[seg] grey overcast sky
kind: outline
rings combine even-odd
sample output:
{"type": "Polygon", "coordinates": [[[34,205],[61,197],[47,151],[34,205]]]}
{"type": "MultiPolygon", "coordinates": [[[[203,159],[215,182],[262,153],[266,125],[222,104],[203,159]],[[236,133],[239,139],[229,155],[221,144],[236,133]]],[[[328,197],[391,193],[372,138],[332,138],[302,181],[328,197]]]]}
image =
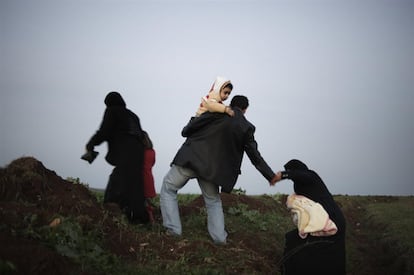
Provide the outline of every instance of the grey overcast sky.
{"type": "MultiPolygon", "coordinates": [[[[243,0],[198,1],[54,0],[0,0],[1,61],[0,162],[1,167],[22,156],[33,156],[63,178],[76,177],[93,187],[105,188],[112,167],[105,162],[106,144],[96,147],[100,154],[92,166],[80,159],[86,143],[99,126],[104,112],[104,96],[113,89],[121,93],[130,109],[140,117],[142,126],[152,137],[157,153],[157,161],[153,170],[158,191],[172,159],[184,140],[180,135],[182,128],[195,112],[201,97],[207,93],[217,75],[229,77],[234,85],[233,95],[244,94],[251,100],[246,116],[256,127],[256,136],[260,152],[271,167],[278,172],[291,157],[301,159],[312,169],[317,171],[333,194],[366,195],[414,195],[414,74],[414,1],[392,0],[287,0],[283,1],[243,0]]],[[[272,188],[245,156],[240,177],[235,188],[243,188],[249,194],[292,193],[292,182],[282,181],[272,188]]],[[[199,193],[198,184],[192,179],[181,193],[199,193]]]]}

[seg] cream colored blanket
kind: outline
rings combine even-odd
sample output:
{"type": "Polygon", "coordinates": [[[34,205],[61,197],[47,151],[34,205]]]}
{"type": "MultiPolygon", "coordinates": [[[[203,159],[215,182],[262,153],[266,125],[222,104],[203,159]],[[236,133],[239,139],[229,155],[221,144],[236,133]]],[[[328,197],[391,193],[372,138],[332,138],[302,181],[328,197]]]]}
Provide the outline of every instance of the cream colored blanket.
{"type": "Polygon", "coordinates": [[[293,194],[288,196],[286,204],[292,215],[293,221],[298,228],[299,236],[304,239],[309,234],[313,236],[330,236],[336,234],[337,230],[336,224],[330,219],[328,214],[322,206],[322,205],[304,196],[293,194]]]}

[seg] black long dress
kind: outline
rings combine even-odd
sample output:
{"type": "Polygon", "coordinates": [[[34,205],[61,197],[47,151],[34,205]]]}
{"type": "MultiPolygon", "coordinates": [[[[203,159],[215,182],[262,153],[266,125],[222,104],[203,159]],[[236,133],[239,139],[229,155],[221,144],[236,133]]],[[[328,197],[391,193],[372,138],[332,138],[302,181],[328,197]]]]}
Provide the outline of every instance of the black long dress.
{"type": "Polygon", "coordinates": [[[304,239],[300,238],[297,229],[287,232],[285,236],[285,248],[282,266],[283,274],[336,274],[334,275],[346,274],[346,263],[345,240],[346,222],[343,213],[324,183],[317,173],[309,169],[305,164],[298,160],[291,160],[284,166],[286,170],[282,172],[282,179],[291,179],[294,183],[294,193],[305,196],[310,199],[321,204],[328,214],[330,218],[336,225],[338,229],[336,235],[325,237],[317,237],[309,235],[304,239]]]}
{"type": "Polygon", "coordinates": [[[116,92],[110,92],[105,99],[106,108],[100,128],[91,138],[86,146],[87,150],[92,151],[95,146],[107,140],[108,146],[108,152],[105,158],[114,167],[105,190],[104,201],[106,203],[110,202],[117,203],[126,215],[130,222],[137,223],[144,223],[148,222],[148,216],[145,210],[145,205],[143,181],[143,176],[142,172],[143,168],[144,150],[142,139],[143,134],[138,116],[128,109],[120,94],[116,92]]]}

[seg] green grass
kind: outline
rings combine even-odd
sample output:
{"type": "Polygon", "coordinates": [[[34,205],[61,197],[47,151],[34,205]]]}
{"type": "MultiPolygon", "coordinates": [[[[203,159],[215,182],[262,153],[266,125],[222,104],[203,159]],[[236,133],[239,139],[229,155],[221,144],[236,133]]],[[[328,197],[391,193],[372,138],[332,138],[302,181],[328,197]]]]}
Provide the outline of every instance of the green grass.
{"type": "Polygon", "coordinates": [[[412,260],[414,257],[414,232],[412,229],[414,225],[414,197],[410,196],[406,197],[390,196],[335,196],[344,212],[348,213],[347,220],[347,271],[351,274],[367,274],[360,271],[367,269],[367,265],[376,266],[376,270],[382,270],[380,274],[414,274],[414,265],[412,260]]]}
{"type": "MultiPolygon", "coordinates": [[[[408,197],[399,197],[396,201],[392,203],[392,208],[389,203],[380,203],[370,204],[368,207],[368,215],[374,223],[384,227],[382,234],[383,239],[392,242],[395,240],[399,241],[407,247],[414,248],[414,238],[412,238],[412,234],[406,234],[413,230],[414,210],[414,204],[412,198],[408,197]]],[[[411,248],[411,253],[413,252],[411,248]]]]}
{"type": "Polygon", "coordinates": [[[414,274],[414,267],[413,263],[414,255],[414,234],[412,233],[413,229],[414,211],[414,204],[412,198],[406,197],[400,197],[393,203],[391,207],[389,203],[377,203],[369,205],[367,209],[368,216],[371,220],[372,223],[378,227],[379,235],[378,237],[385,251],[392,251],[392,253],[399,255],[395,264],[398,268],[406,268],[411,270],[412,274],[414,274]],[[406,263],[411,264],[411,267],[405,267],[406,263]]]}

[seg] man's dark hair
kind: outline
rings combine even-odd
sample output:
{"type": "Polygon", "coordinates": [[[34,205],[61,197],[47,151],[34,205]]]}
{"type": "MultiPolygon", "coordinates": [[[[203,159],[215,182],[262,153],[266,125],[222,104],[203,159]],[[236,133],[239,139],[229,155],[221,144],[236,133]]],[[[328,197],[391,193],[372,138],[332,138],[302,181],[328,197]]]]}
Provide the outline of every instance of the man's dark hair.
{"type": "Polygon", "coordinates": [[[249,105],[248,98],[244,96],[240,95],[235,95],[232,99],[230,105],[233,109],[233,107],[237,107],[243,110],[247,109],[247,108],[249,105]]]}

